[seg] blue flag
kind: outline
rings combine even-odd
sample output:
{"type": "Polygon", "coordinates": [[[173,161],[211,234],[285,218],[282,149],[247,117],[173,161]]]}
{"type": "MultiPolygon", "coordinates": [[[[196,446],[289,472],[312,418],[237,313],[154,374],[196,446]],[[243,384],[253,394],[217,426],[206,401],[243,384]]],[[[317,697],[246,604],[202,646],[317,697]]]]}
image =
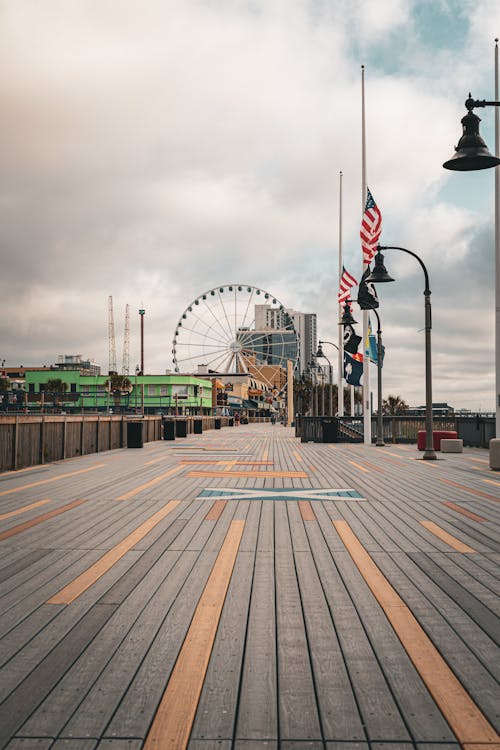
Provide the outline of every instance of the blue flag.
{"type": "Polygon", "coordinates": [[[353,356],[347,352],[344,351],[344,378],[349,385],[358,386],[360,385],[360,380],[363,373],[363,363],[361,354],[356,354],[353,356]]]}

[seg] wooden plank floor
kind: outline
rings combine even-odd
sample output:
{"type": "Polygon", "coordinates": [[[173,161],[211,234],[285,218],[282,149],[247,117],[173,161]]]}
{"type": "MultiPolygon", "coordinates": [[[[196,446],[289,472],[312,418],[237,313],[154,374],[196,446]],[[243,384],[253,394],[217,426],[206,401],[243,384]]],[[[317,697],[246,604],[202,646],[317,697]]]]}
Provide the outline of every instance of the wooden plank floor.
{"type": "Polygon", "coordinates": [[[343,444],[303,444],[281,425],[243,425],[172,441],[147,444],[143,449],[124,449],[0,475],[0,747],[10,750],[162,750],[166,748],[198,750],[316,749],[345,750],[500,750],[499,623],[500,476],[489,470],[487,451],[472,448],[425,463],[414,446],[369,447],[343,444]]]}

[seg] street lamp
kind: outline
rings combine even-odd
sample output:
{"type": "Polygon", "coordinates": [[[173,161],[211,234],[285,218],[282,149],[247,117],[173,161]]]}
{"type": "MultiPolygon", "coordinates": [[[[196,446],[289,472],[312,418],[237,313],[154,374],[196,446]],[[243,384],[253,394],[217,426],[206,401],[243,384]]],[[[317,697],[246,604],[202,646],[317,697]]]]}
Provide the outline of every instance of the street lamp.
{"type": "MultiPolygon", "coordinates": [[[[495,39],[495,101],[473,100],[470,93],[465,103],[467,114],[462,118],[463,134],[455,150],[455,154],[443,164],[444,168],[455,171],[471,171],[497,167],[500,163],[500,123],[499,108],[498,39],[495,39]],[[495,115],[495,156],[489,153],[486,145],[479,134],[479,126],[480,118],[472,112],[475,107],[496,106],[495,115]]],[[[496,440],[500,439],[500,171],[496,168],[495,177],[495,324],[495,400],[496,424],[495,432],[496,440]]]]}
{"type": "Polygon", "coordinates": [[[374,268],[366,280],[367,283],[381,283],[394,281],[385,268],[383,255],[380,250],[399,250],[414,257],[419,263],[424,273],[425,283],[424,295],[425,299],[425,379],[426,387],[425,448],[423,459],[428,460],[436,460],[437,457],[433,447],[433,424],[432,401],[432,379],[431,356],[431,332],[432,324],[429,279],[427,270],[423,262],[417,254],[405,248],[397,246],[384,246],[378,245],[374,268]]]}
{"type": "Polygon", "coordinates": [[[330,416],[333,416],[333,403],[332,366],[330,360],[326,356],[323,351],[322,346],[323,343],[328,343],[334,346],[338,349],[336,345],[331,342],[319,341],[318,344],[318,349],[316,354],[316,358],[323,358],[327,361],[329,369],[329,385],[330,407],[330,416]]]}
{"type": "Polygon", "coordinates": [[[382,374],[383,356],[382,335],[380,318],[376,308],[371,308],[371,310],[376,315],[377,321],[377,376],[378,398],[377,431],[377,437],[375,445],[379,447],[385,446],[383,434],[382,394],[382,374]]]}

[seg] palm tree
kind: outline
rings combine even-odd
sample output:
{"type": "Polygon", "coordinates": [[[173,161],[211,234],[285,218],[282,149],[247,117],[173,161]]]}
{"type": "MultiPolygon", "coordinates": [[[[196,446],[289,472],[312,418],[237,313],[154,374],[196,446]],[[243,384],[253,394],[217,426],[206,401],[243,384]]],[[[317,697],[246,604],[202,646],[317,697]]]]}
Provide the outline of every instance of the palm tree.
{"type": "Polygon", "coordinates": [[[6,411],[9,401],[10,379],[7,377],[0,377],[0,395],[2,398],[2,408],[6,411]]]}
{"type": "Polygon", "coordinates": [[[55,408],[58,408],[60,404],[60,397],[67,391],[68,384],[59,378],[51,378],[46,382],[44,391],[52,397],[55,408]]]}
{"type": "Polygon", "coordinates": [[[132,383],[126,375],[114,374],[111,375],[106,383],[106,390],[113,395],[115,408],[119,408],[121,404],[121,398],[126,395],[129,396],[133,388],[132,383]]]}
{"type": "Polygon", "coordinates": [[[383,413],[391,415],[398,415],[404,412],[408,409],[407,403],[399,396],[390,395],[385,399],[383,401],[383,413]]]}

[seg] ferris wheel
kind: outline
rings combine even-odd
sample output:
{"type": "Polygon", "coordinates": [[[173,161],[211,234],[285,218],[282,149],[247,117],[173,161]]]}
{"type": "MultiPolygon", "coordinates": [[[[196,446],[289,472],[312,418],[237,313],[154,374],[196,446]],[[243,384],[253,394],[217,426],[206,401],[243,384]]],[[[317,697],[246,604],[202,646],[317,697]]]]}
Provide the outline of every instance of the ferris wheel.
{"type": "Polygon", "coordinates": [[[184,311],[176,325],[172,346],[172,352],[175,372],[195,372],[201,365],[214,372],[258,374],[258,378],[270,385],[276,383],[271,372],[278,366],[286,370],[289,359],[295,369],[299,351],[298,336],[291,318],[282,303],[271,294],[257,287],[240,284],[230,284],[211,289],[197,297],[184,311]]]}

